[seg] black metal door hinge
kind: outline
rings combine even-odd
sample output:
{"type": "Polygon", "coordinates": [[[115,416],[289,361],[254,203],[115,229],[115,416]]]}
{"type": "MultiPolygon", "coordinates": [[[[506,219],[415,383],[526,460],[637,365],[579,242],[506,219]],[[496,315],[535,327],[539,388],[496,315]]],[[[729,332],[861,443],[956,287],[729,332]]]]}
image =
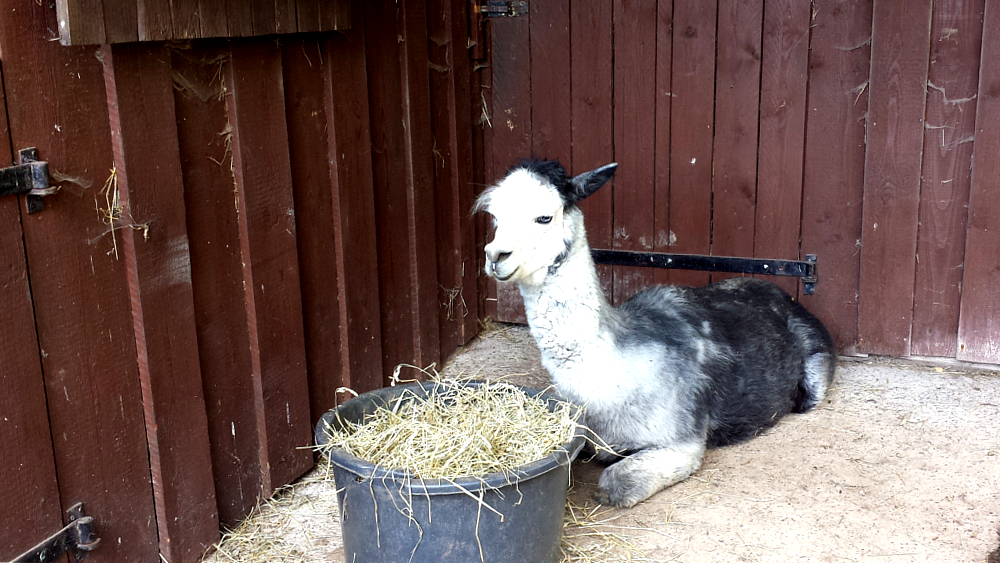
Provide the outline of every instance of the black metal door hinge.
{"type": "Polygon", "coordinates": [[[592,255],[595,263],[605,265],[645,267],[708,271],[730,273],[756,274],[799,277],[803,283],[803,294],[814,295],[817,279],[817,255],[807,254],[805,261],[764,259],[698,255],[638,252],[594,249],[592,255]]]}
{"type": "Polygon", "coordinates": [[[490,0],[479,4],[479,13],[484,17],[516,17],[528,14],[528,1],[498,1],[490,0]]]}
{"type": "Polygon", "coordinates": [[[0,196],[20,194],[26,194],[27,212],[30,214],[44,209],[43,197],[55,193],[58,188],[50,186],[48,167],[48,162],[38,160],[38,152],[35,147],[19,150],[19,164],[14,166],[0,169],[0,196]]]}
{"type": "Polygon", "coordinates": [[[528,2],[524,0],[512,1],[496,1],[468,0],[469,37],[468,43],[470,58],[476,61],[483,60],[486,56],[486,51],[483,44],[484,36],[484,18],[507,18],[527,15],[529,10],[528,2]]]}
{"type": "Polygon", "coordinates": [[[67,511],[69,523],[62,529],[30,550],[15,558],[11,563],[45,563],[55,561],[67,553],[71,553],[76,562],[86,558],[92,550],[98,546],[101,540],[94,535],[93,517],[85,515],[82,503],[76,503],[67,511]]]}

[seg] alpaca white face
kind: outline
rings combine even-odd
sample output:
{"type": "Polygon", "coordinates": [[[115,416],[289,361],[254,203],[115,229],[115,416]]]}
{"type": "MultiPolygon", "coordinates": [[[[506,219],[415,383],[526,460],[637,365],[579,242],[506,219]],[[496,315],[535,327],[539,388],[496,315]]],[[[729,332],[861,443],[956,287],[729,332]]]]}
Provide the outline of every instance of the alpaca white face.
{"type": "Polygon", "coordinates": [[[518,169],[511,173],[499,184],[482,195],[478,207],[493,216],[495,230],[494,240],[486,246],[486,273],[499,281],[522,282],[540,281],[548,267],[567,249],[567,241],[572,240],[572,223],[564,212],[564,203],[557,189],[535,174],[525,169],[518,169]]]}

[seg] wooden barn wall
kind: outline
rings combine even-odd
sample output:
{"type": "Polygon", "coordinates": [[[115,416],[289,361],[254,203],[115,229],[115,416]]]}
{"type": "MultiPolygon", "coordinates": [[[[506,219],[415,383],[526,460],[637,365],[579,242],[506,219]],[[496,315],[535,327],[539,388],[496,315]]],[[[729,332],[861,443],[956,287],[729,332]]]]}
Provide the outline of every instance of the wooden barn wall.
{"type": "Polygon", "coordinates": [[[225,525],[237,523],[260,499],[312,468],[312,424],[338,401],[341,386],[362,392],[385,385],[398,363],[426,366],[446,358],[478,332],[477,231],[469,211],[474,193],[473,145],[482,147],[478,98],[474,115],[465,1],[452,0],[357,2],[348,30],[251,38],[62,47],[56,39],[57,15],[50,3],[29,2],[0,18],[6,155],[35,145],[61,190],[45,199],[46,210],[28,216],[24,196],[0,198],[0,278],[4,301],[0,414],[0,560],[10,560],[62,526],[68,506],[83,501],[103,540],[92,561],[196,561],[225,525]]]}
{"type": "MultiPolygon", "coordinates": [[[[492,88],[483,90],[492,122],[485,135],[486,182],[493,182],[521,155],[557,158],[576,174],[614,160],[620,164],[615,182],[584,203],[589,239],[596,248],[792,259],[818,254],[819,282],[815,296],[802,295],[797,280],[774,278],[830,326],[841,353],[945,357],[1000,364],[1000,241],[995,111],[988,111],[1000,92],[997,51],[1000,47],[1000,0],[639,0],[564,0],[534,4],[527,18],[490,21],[492,88]]],[[[718,274],[602,267],[601,280],[609,297],[618,302],[654,281],[698,285],[726,277],[718,274]]],[[[509,287],[486,284],[484,311],[496,320],[523,321],[518,294],[509,287]]]]}

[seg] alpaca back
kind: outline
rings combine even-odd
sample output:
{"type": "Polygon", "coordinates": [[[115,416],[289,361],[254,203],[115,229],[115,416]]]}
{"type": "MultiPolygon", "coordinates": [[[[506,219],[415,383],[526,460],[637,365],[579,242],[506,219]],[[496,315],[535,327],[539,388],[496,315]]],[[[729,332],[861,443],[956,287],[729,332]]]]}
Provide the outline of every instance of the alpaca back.
{"type": "MultiPolygon", "coordinates": [[[[697,288],[659,286],[641,292],[620,306],[621,318],[630,319],[621,339],[636,341],[642,338],[655,338],[666,348],[674,350],[677,360],[666,369],[698,374],[705,384],[692,390],[692,409],[708,422],[708,446],[717,446],[742,441],[773,425],[786,413],[808,410],[820,400],[833,375],[835,353],[832,340],[823,325],[810,313],[774,284],[752,278],[735,278],[697,288]],[[818,375],[822,383],[820,390],[808,383],[807,378],[818,375]]],[[[683,374],[662,374],[669,379],[679,379],[683,374]]]]}

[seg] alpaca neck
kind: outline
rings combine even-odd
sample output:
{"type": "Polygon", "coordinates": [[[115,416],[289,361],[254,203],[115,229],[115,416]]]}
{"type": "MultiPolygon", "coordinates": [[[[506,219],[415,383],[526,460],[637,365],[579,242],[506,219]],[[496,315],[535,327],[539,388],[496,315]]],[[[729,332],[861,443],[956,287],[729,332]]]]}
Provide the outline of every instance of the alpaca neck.
{"type": "Polygon", "coordinates": [[[607,329],[607,322],[615,312],[604,297],[585,237],[579,237],[562,263],[537,284],[520,284],[520,290],[524,301],[527,319],[533,335],[542,353],[543,363],[555,377],[560,369],[568,367],[578,361],[584,351],[605,339],[601,337],[607,329]]]}

